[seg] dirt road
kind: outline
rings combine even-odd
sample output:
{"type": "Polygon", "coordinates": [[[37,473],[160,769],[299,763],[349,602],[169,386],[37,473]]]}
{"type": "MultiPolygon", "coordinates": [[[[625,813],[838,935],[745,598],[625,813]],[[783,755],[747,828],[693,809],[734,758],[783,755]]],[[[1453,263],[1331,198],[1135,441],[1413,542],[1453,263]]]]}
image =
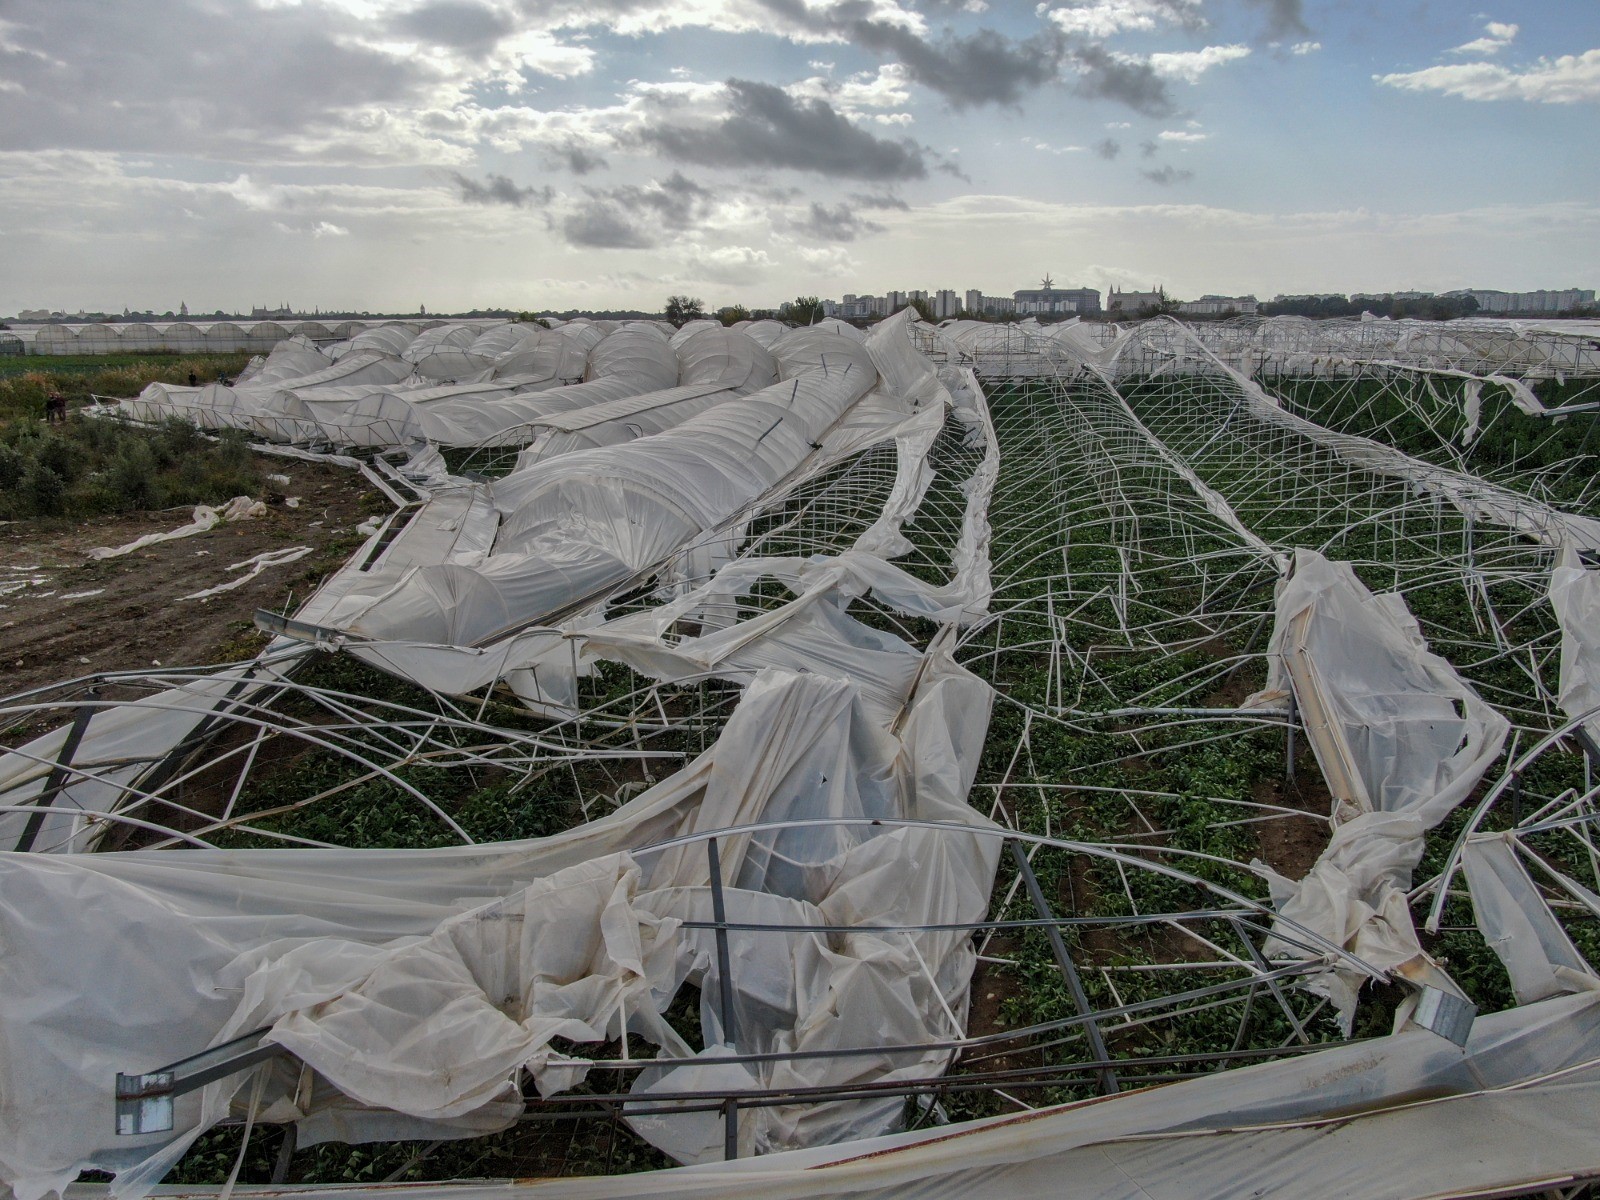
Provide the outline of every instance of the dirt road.
{"type": "Polygon", "coordinates": [[[282,495],[301,499],[298,508],[274,503],[263,516],[222,524],[207,532],[150,546],[118,558],[94,561],[87,554],[96,547],[124,545],[146,534],[185,526],[193,517],[190,509],[100,518],[81,522],[17,522],[0,524],[0,696],[99,671],[231,661],[252,656],[266,641],[251,624],[255,609],[297,607],[329,571],[343,563],[363,539],[354,530],[367,516],[390,512],[390,505],[356,470],[274,459],[264,469],[291,478],[282,495]],[[289,564],[272,567],[235,589],[201,601],[183,597],[237,579],[244,572],[227,569],[265,551],[281,551],[301,545],[313,552],[289,564]]]}

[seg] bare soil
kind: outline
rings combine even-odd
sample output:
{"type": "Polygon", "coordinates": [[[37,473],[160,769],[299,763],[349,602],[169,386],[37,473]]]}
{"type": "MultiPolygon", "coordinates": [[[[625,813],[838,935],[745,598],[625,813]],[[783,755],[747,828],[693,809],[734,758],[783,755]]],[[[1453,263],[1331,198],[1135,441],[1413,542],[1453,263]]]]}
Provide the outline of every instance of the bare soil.
{"type": "Polygon", "coordinates": [[[1293,781],[1263,780],[1256,785],[1254,801],[1304,811],[1305,817],[1286,816],[1281,819],[1261,822],[1257,826],[1260,858],[1280,874],[1292,880],[1302,879],[1328,844],[1331,830],[1328,821],[1332,808],[1332,798],[1313,755],[1305,749],[1302,737],[1293,781]]]}
{"type": "Polygon", "coordinates": [[[0,595],[0,694],[12,694],[97,672],[194,665],[240,660],[256,653],[267,639],[252,626],[256,609],[292,610],[361,543],[354,529],[369,515],[387,512],[390,505],[354,470],[274,458],[263,460],[264,472],[289,476],[290,484],[278,486],[265,515],[222,524],[207,532],[153,545],[117,558],[94,561],[87,554],[96,547],[118,547],[149,533],[178,528],[193,519],[189,508],[73,521],[0,523],[0,585],[27,582],[0,595]],[[292,563],[272,568],[229,592],[199,601],[183,597],[239,578],[227,568],[265,552],[297,547],[312,546],[312,553],[292,563]],[[285,497],[299,497],[298,508],[284,504],[285,497]]]}

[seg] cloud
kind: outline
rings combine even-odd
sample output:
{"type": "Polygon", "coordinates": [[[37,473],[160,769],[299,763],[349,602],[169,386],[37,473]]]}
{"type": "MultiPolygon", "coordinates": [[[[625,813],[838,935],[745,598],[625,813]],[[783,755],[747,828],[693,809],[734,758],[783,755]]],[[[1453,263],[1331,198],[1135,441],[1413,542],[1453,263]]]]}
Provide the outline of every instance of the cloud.
{"type": "Polygon", "coordinates": [[[1298,56],[1305,56],[1318,51],[1322,50],[1322,44],[1318,41],[1303,41],[1294,44],[1291,48],[1291,54],[1298,56]]]}
{"type": "Polygon", "coordinates": [[[851,193],[848,199],[860,209],[910,211],[910,204],[898,196],[885,193],[851,193]]]}
{"type": "Polygon", "coordinates": [[[1552,59],[1540,59],[1534,65],[1518,70],[1490,63],[1457,64],[1437,66],[1413,72],[1374,76],[1375,81],[1381,85],[1417,92],[1433,92],[1473,101],[1519,100],[1534,103],[1568,104],[1600,100],[1600,49],[1552,59]]]}
{"type": "Polygon", "coordinates": [[[903,65],[895,63],[881,65],[876,73],[862,72],[840,82],[824,75],[811,77],[785,89],[792,96],[803,99],[826,99],[847,116],[855,116],[861,109],[878,108],[899,108],[909,103],[911,96],[909,89],[910,75],[903,65]]]}
{"type": "Polygon", "coordinates": [[[319,221],[311,228],[312,235],[317,238],[328,237],[343,237],[349,235],[349,229],[326,221],[319,221]]]}
{"type": "Polygon", "coordinates": [[[1079,75],[1073,89],[1080,97],[1112,99],[1148,116],[1164,117],[1172,114],[1176,108],[1164,80],[1148,62],[1093,46],[1079,49],[1073,57],[1079,75]]]}
{"type": "Polygon", "coordinates": [[[582,176],[607,167],[609,164],[606,158],[576,142],[570,142],[552,152],[552,157],[556,163],[565,167],[575,175],[582,176]]]}
{"type": "Polygon", "coordinates": [[[1210,133],[1191,131],[1163,130],[1158,135],[1158,140],[1162,142],[1185,143],[1195,143],[1209,140],[1212,135],[1210,133]]]}
{"type": "Polygon", "coordinates": [[[1022,142],[1038,152],[1059,156],[1070,153],[1076,153],[1084,151],[1085,147],[1078,145],[1055,146],[1033,138],[1029,136],[1024,136],[1022,142]]]}
{"type": "Polygon", "coordinates": [[[684,265],[694,279],[731,285],[746,285],[760,281],[775,264],[767,252],[743,245],[733,245],[707,249],[700,247],[693,250],[684,265]]]}
{"type": "Polygon", "coordinates": [[[0,123],[12,148],[102,150],[234,163],[464,166],[471,161],[471,131],[462,115],[476,107],[478,88],[520,88],[525,70],[565,78],[593,69],[596,51],[585,43],[563,43],[547,28],[534,27],[512,7],[467,0],[429,0],[422,4],[219,4],[211,0],[174,0],[97,8],[91,21],[72,5],[24,0],[5,4],[5,35],[0,44],[0,78],[15,86],[0,92],[0,123]]]}
{"type": "Polygon", "coordinates": [[[858,217],[846,204],[839,204],[830,209],[821,203],[812,202],[806,215],[789,223],[790,229],[814,240],[832,242],[852,242],[860,236],[883,232],[884,226],[858,217]]]}
{"type": "Polygon", "coordinates": [[[1270,40],[1285,40],[1296,36],[1303,37],[1311,32],[1304,19],[1302,0],[1247,0],[1251,5],[1264,11],[1266,18],[1266,37],[1270,40]]]}
{"type": "Polygon", "coordinates": [[[716,198],[711,190],[675,171],[668,178],[643,185],[622,185],[607,189],[587,188],[577,208],[556,223],[563,236],[574,245],[608,248],[652,248],[660,244],[664,234],[708,227],[716,198]]]}
{"type": "Polygon", "coordinates": [[[922,147],[909,139],[880,139],[852,124],[823,99],[798,100],[774,85],[732,78],[726,84],[728,115],[710,123],[680,123],[672,112],[662,112],[628,136],[632,142],[672,160],[709,167],[789,169],[834,177],[886,182],[926,178],[927,166],[922,147]]]}
{"type": "Polygon", "coordinates": [[[1167,165],[1157,169],[1140,171],[1141,176],[1150,181],[1159,185],[1166,186],[1190,181],[1193,177],[1192,171],[1167,165]]]}
{"type": "Polygon", "coordinates": [[[432,44],[479,52],[491,48],[514,30],[514,21],[505,12],[474,0],[429,0],[415,8],[399,14],[394,20],[394,30],[432,44]]]}
{"type": "Polygon", "coordinates": [[[1123,31],[1151,31],[1167,25],[1175,24],[1190,28],[1198,28],[1204,24],[1199,0],[1073,0],[1066,7],[1050,10],[1047,17],[1065,33],[1100,41],[1123,31]]]}
{"type": "Polygon", "coordinates": [[[1119,141],[1108,137],[1095,144],[1094,151],[1100,158],[1107,160],[1113,160],[1120,154],[1122,147],[1119,141]]]}
{"type": "Polygon", "coordinates": [[[548,204],[553,197],[553,190],[548,187],[540,188],[532,186],[520,187],[506,176],[490,173],[484,181],[480,182],[458,172],[452,172],[450,176],[458,189],[463,203],[484,205],[501,205],[520,208],[533,203],[548,204]]]}
{"type": "Polygon", "coordinates": [[[561,235],[572,245],[593,248],[618,249],[649,249],[655,245],[655,239],[613,208],[602,205],[582,209],[565,217],[560,224],[561,235]]]}
{"type": "Polygon", "coordinates": [[[1179,80],[1192,84],[1198,83],[1205,72],[1215,67],[1248,57],[1251,53],[1250,47],[1240,44],[1208,46],[1197,51],[1162,53],[1151,54],[1148,59],[1149,66],[1159,77],[1179,80]]]}
{"type": "Polygon", "coordinates": [[[791,25],[825,31],[841,41],[890,58],[901,66],[909,79],[940,94],[955,110],[989,104],[1016,105],[1026,93],[1058,79],[1068,51],[1064,38],[1054,29],[1018,41],[986,27],[969,34],[946,33],[934,41],[925,36],[920,22],[910,22],[882,11],[871,12],[858,0],[849,0],[813,7],[804,0],[756,0],[760,7],[791,25]]]}
{"type": "Polygon", "coordinates": [[[1519,25],[1512,23],[1491,22],[1486,23],[1484,36],[1451,49],[1448,53],[1476,55],[1492,55],[1510,46],[1519,32],[1519,25]]]}

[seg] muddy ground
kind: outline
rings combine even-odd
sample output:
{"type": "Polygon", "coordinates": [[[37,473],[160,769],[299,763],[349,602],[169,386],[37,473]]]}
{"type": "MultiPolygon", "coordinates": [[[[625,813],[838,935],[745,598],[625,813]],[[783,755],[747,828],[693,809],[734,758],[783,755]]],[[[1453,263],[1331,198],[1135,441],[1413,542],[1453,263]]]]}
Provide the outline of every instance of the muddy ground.
{"type": "Polygon", "coordinates": [[[213,530],[96,562],[87,556],[92,548],[121,546],[144,535],[189,524],[191,508],[73,521],[0,523],[0,696],[96,672],[225,662],[250,657],[267,641],[251,623],[256,609],[294,610],[329,572],[344,562],[363,540],[355,528],[370,515],[391,512],[391,506],[356,470],[264,457],[262,472],[289,476],[289,485],[275,484],[265,515],[217,525],[213,530]],[[227,569],[265,551],[278,551],[309,545],[313,552],[289,564],[270,567],[247,583],[208,599],[184,599],[192,594],[237,579],[243,572],[227,569]],[[298,508],[283,502],[286,497],[299,497],[298,508]]]}

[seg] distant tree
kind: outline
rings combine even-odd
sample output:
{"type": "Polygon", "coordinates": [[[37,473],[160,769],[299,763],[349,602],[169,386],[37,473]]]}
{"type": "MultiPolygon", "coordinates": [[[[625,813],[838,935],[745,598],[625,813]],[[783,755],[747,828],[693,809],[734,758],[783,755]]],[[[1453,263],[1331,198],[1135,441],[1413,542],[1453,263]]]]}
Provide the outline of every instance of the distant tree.
{"type": "Polygon", "coordinates": [[[731,326],[739,322],[751,319],[750,311],[742,305],[734,305],[726,306],[719,310],[717,316],[724,326],[731,326]]]}
{"type": "Polygon", "coordinates": [[[923,320],[931,322],[936,320],[932,307],[926,300],[913,298],[908,302],[907,306],[915,309],[923,320]]]}
{"type": "Polygon", "coordinates": [[[524,311],[516,314],[516,320],[521,323],[526,324],[535,324],[548,329],[548,323],[531,311],[524,311]]]}
{"type": "Polygon", "coordinates": [[[825,315],[822,301],[815,295],[798,297],[788,305],[787,317],[793,323],[803,326],[814,324],[822,319],[825,315]]]}
{"type": "Polygon", "coordinates": [[[675,327],[679,328],[691,321],[705,318],[704,303],[701,298],[682,295],[673,295],[668,298],[665,308],[665,319],[675,327]]]}

